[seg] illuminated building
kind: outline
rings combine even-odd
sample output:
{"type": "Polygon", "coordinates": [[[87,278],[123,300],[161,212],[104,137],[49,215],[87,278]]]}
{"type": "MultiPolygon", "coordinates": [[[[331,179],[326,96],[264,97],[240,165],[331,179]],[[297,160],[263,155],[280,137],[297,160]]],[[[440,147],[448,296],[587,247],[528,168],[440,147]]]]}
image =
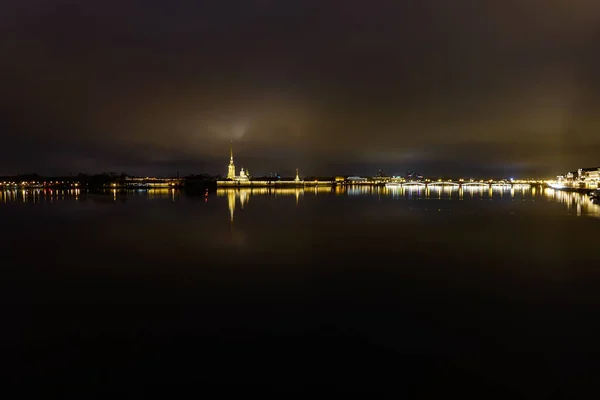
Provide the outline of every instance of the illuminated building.
{"type": "Polygon", "coordinates": [[[557,181],[548,183],[551,187],[559,189],[563,188],[580,189],[598,189],[600,186],[600,167],[595,167],[591,168],[579,168],[576,173],[569,172],[565,175],[557,176],[557,181]]]}
{"type": "Polygon", "coordinates": [[[404,179],[407,181],[423,181],[424,179],[423,175],[419,174],[414,171],[408,171],[405,176],[404,179]]]}
{"type": "Polygon", "coordinates": [[[591,189],[597,189],[599,185],[600,177],[600,167],[596,167],[592,168],[580,168],[578,171],[578,177],[580,181],[584,184],[586,188],[591,189]]]}
{"type": "Polygon", "coordinates": [[[235,178],[235,167],[233,157],[233,148],[231,143],[230,150],[230,162],[228,168],[228,170],[227,179],[231,179],[234,180],[235,178]]]}
{"type": "Polygon", "coordinates": [[[224,187],[252,187],[269,186],[273,187],[292,186],[304,186],[305,184],[316,185],[330,185],[336,182],[324,181],[316,181],[307,183],[302,179],[300,178],[298,169],[296,169],[296,175],[294,179],[289,178],[282,181],[279,177],[276,179],[258,179],[252,180],[248,170],[242,167],[238,176],[236,173],[233,155],[233,148],[231,145],[230,152],[230,161],[228,166],[227,179],[223,180],[217,180],[217,186],[224,187]]]}
{"type": "Polygon", "coordinates": [[[346,179],[352,184],[359,183],[368,183],[368,179],[364,177],[352,176],[351,176],[346,179]]]}
{"type": "Polygon", "coordinates": [[[240,172],[239,176],[236,176],[235,166],[233,156],[233,148],[231,143],[230,152],[230,162],[228,166],[228,170],[227,177],[228,180],[232,180],[238,182],[245,182],[249,181],[249,177],[248,170],[244,171],[244,170],[243,166],[240,170],[240,172]]]}

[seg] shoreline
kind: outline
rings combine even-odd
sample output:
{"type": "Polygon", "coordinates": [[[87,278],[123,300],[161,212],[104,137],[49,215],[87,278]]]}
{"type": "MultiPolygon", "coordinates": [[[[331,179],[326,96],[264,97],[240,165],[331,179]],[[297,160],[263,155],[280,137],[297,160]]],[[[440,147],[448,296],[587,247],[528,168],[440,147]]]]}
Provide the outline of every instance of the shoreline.
{"type": "Polygon", "coordinates": [[[597,189],[581,188],[574,188],[570,187],[556,188],[547,184],[545,185],[547,188],[568,192],[574,192],[582,194],[588,194],[592,192],[597,189]]]}
{"type": "Polygon", "coordinates": [[[217,181],[215,185],[219,188],[256,188],[291,188],[318,187],[331,187],[338,186],[336,182],[325,181],[311,182],[277,181],[253,181],[247,182],[217,181]]]}

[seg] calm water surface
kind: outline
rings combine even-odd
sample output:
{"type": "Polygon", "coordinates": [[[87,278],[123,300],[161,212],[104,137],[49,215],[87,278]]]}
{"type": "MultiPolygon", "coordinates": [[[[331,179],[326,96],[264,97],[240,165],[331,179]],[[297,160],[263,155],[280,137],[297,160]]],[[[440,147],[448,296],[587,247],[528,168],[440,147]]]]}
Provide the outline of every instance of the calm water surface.
{"type": "Polygon", "coordinates": [[[0,280],[3,311],[2,348],[9,369],[4,380],[39,385],[58,392],[80,387],[95,393],[125,387],[138,395],[167,383],[199,389],[221,384],[224,391],[245,385],[295,392],[317,382],[339,391],[389,391],[414,397],[470,391],[486,397],[574,398],[594,386],[600,333],[600,207],[583,195],[540,188],[396,189],[358,187],[347,189],[218,190],[204,197],[167,190],[131,193],[84,194],[77,191],[4,191],[0,196],[3,254],[0,280]]]}

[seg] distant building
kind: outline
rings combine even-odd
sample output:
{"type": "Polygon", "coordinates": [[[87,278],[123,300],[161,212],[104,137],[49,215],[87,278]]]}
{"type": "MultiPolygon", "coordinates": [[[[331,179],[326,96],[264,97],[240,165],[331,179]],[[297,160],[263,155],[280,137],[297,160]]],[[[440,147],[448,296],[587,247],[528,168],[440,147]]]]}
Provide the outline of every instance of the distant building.
{"type": "MultiPolygon", "coordinates": [[[[238,188],[243,187],[274,187],[297,186],[305,186],[305,181],[300,178],[298,169],[296,169],[296,175],[294,179],[290,177],[282,180],[278,174],[275,179],[273,176],[254,179],[251,178],[248,169],[241,168],[239,174],[237,176],[233,155],[233,148],[231,145],[230,152],[230,161],[228,166],[227,179],[215,181],[219,187],[234,187],[238,188]]],[[[321,181],[316,180],[310,185],[323,185],[330,184],[333,182],[321,181]]]]}
{"type": "Polygon", "coordinates": [[[228,168],[227,179],[235,180],[235,168],[233,156],[233,148],[231,143],[230,150],[230,162],[228,168]]]}
{"type": "Polygon", "coordinates": [[[581,168],[574,172],[569,172],[565,175],[561,175],[557,176],[557,181],[567,187],[577,188],[581,188],[594,189],[600,188],[600,167],[595,167],[591,168],[581,168]]]}
{"type": "Polygon", "coordinates": [[[240,170],[240,175],[236,177],[236,173],[233,155],[233,148],[231,144],[230,151],[230,162],[228,166],[227,180],[231,180],[243,182],[249,181],[249,175],[248,170],[244,171],[243,166],[240,170]]]}
{"type": "Polygon", "coordinates": [[[578,178],[580,182],[587,188],[592,189],[597,189],[599,185],[600,179],[600,167],[595,167],[593,168],[580,168],[578,171],[578,178]]]}
{"type": "Polygon", "coordinates": [[[425,178],[421,175],[414,171],[408,171],[405,176],[405,180],[408,181],[421,181],[425,178]]]}
{"type": "Polygon", "coordinates": [[[365,177],[351,176],[346,179],[351,183],[363,183],[368,181],[369,180],[365,177]]]}

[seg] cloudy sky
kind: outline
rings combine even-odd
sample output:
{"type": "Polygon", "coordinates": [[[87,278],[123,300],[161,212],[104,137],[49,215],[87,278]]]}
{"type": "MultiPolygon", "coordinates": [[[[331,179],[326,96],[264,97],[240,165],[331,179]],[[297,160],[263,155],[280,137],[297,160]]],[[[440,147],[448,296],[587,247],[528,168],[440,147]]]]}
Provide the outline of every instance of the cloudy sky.
{"type": "Polygon", "coordinates": [[[554,175],[567,169],[600,165],[600,2],[592,0],[369,0],[325,0],[81,1],[5,0],[0,17],[0,174],[123,171],[142,174],[226,173],[229,142],[233,139],[237,164],[258,175],[276,171],[291,175],[297,166],[306,174],[372,174],[381,168],[392,175],[415,169],[427,175],[454,174],[480,176],[554,175]]]}

